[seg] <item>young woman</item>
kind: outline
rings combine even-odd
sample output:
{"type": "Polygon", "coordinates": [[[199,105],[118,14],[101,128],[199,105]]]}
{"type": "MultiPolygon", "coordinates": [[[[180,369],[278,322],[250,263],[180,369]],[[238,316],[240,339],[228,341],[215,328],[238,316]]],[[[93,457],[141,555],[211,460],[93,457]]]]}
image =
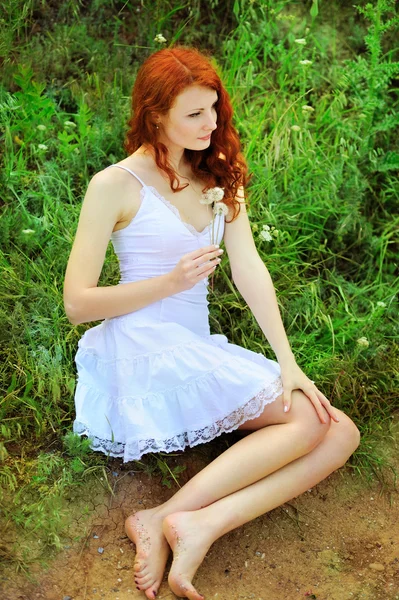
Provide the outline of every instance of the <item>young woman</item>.
{"type": "Polygon", "coordinates": [[[87,330],[78,343],[75,432],[90,436],[93,448],[127,460],[139,459],[144,453],[180,450],[212,439],[224,432],[241,430],[243,437],[200,472],[163,505],[135,513],[126,520],[126,532],[136,546],[135,581],[147,598],[156,598],[170,550],[174,553],[168,581],[174,594],[196,600],[201,598],[191,581],[212,543],[225,533],[301,494],[343,465],[359,444],[359,433],[353,422],[341,411],[333,408],[327,398],[297,365],[284,330],[271,278],[255,247],[246,210],[247,169],[233,124],[231,103],[211,59],[192,48],[179,46],[154,52],[141,66],[133,90],[133,112],[125,145],[128,157],[96,174],[89,183],[65,277],[64,299],[67,316],[73,324],[102,320],[101,324],[87,330]],[[277,362],[229,342],[224,335],[209,333],[207,290],[208,280],[220,262],[222,239],[228,255],[233,280],[254,315],[277,358],[277,362]],[[110,237],[120,262],[121,278],[118,286],[97,286],[110,237]]]}

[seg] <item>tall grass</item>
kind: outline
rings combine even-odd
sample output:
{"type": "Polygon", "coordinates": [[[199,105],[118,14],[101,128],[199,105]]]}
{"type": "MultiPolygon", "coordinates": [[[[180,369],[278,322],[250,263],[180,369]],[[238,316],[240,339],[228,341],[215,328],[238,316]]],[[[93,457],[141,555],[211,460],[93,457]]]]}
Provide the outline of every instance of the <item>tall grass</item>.
{"type": "MultiPolygon", "coordinates": [[[[123,157],[122,142],[129,113],[130,92],[139,63],[159,46],[153,38],[161,32],[170,44],[177,41],[213,50],[235,107],[235,121],[253,177],[249,192],[251,222],[257,247],[273,278],[289,340],[300,365],[326,395],[353,418],[362,431],[362,444],[350,464],[361,473],[381,475],[383,464],[375,441],[388,433],[391,415],[399,406],[398,302],[399,154],[397,134],[399,65],[395,39],[398,23],[393,0],[377,0],[354,8],[341,3],[294,3],[282,0],[209,2],[204,10],[199,1],[188,3],[158,1],[137,11],[128,3],[100,0],[85,7],[77,0],[64,1],[57,9],[43,2],[15,0],[7,4],[0,47],[4,67],[0,92],[2,174],[1,260],[0,306],[1,330],[0,475],[5,522],[12,541],[20,528],[34,533],[39,528],[46,546],[60,546],[65,490],[108,468],[107,458],[89,451],[86,443],[70,435],[75,377],[73,359],[79,339],[89,325],[70,326],[64,313],[62,298],[63,278],[85,189],[93,174],[123,157]]],[[[212,332],[224,332],[232,341],[275,358],[245,303],[233,286],[225,257],[210,302],[212,332]]],[[[168,457],[145,457],[138,467],[162,473],[166,485],[180,473],[168,467],[168,457]]],[[[111,285],[118,281],[118,265],[110,245],[99,285],[111,285]]],[[[28,557],[14,548],[11,558],[25,566],[28,557]]]]}

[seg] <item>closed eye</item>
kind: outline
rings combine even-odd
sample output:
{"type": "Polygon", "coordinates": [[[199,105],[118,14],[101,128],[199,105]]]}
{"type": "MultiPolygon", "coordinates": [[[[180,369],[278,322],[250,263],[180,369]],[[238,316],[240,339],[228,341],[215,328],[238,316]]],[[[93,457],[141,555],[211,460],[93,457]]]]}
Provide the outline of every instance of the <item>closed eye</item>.
{"type": "MultiPolygon", "coordinates": [[[[195,112],[197,113],[190,114],[189,117],[195,117],[201,114],[200,112],[195,112]]],[[[215,109],[215,106],[217,102],[216,100],[215,102],[212,106],[213,109],[215,109]]]]}

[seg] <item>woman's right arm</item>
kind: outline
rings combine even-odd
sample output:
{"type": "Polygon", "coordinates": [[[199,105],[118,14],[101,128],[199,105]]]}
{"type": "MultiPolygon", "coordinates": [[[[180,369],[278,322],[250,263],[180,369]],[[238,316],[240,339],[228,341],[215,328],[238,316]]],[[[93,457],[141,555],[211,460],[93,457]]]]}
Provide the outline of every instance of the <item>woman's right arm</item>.
{"type": "MultiPolygon", "coordinates": [[[[152,303],[190,288],[213,271],[216,265],[217,250],[209,246],[184,255],[172,271],[163,275],[140,281],[113,286],[97,287],[110,237],[116,223],[122,220],[123,206],[123,194],[126,194],[126,181],[119,174],[112,177],[102,171],[94,176],[90,182],[82,206],[77,231],[67,266],[64,284],[64,307],[69,321],[74,325],[122,315],[138,310],[152,303]]],[[[139,196],[139,186],[137,186],[137,199],[139,196]]],[[[130,188],[129,193],[131,203],[132,194],[130,188]]]]}

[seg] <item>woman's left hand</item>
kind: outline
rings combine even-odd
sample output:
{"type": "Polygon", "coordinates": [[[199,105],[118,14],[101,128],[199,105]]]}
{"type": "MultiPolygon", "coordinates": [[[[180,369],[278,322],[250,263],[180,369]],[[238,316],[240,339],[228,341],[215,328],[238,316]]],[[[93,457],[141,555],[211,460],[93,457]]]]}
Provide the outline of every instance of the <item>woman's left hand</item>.
{"type": "Polygon", "coordinates": [[[310,380],[300,368],[295,361],[285,365],[280,365],[281,371],[281,376],[284,392],[283,398],[284,412],[288,412],[291,406],[291,395],[293,390],[298,389],[302,390],[312,403],[322,423],[326,423],[324,415],[323,407],[334,421],[339,422],[337,414],[327,398],[320,392],[312,380],[310,380]]]}

